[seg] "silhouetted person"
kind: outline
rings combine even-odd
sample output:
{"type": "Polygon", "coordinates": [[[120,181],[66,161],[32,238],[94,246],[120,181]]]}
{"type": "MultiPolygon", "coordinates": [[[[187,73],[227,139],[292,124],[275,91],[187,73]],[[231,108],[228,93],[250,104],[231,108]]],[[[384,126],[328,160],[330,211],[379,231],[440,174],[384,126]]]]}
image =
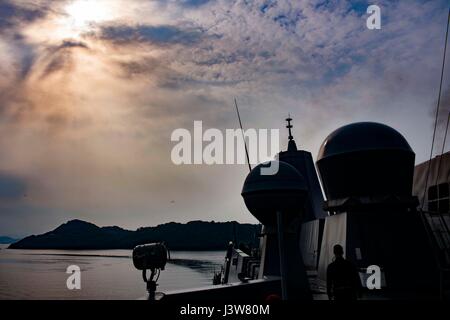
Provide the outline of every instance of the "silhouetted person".
{"type": "Polygon", "coordinates": [[[360,293],[361,285],[357,268],[349,261],[343,258],[344,252],[342,246],[337,244],[333,248],[333,252],[335,257],[333,262],[328,265],[327,272],[327,293],[330,300],[343,301],[349,301],[356,300],[360,293]]]}

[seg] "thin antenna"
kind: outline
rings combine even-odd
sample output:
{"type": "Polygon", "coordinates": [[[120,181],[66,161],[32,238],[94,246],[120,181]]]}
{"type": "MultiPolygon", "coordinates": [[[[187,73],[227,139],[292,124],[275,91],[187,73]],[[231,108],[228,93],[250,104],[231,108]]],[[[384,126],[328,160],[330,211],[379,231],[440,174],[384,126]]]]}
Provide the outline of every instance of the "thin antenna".
{"type": "Polygon", "coordinates": [[[426,177],[425,186],[422,199],[421,209],[422,211],[425,203],[425,198],[428,187],[430,172],[431,163],[433,152],[435,139],[438,120],[439,111],[440,107],[441,95],[443,79],[445,67],[446,56],[448,37],[450,21],[450,9],[449,7],[447,19],[447,24],[445,38],[443,56],[441,72],[439,89],[436,110],[434,126],[432,141],[429,160],[428,162],[427,173],[426,177]]]}
{"type": "Polygon", "coordinates": [[[441,164],[443,155],[444,153],[446,142],[448,132],[450,121],[450,111],[447,116],[447,122],[445,132],[440,155],[437,168],[437,172],[435,181],[435,185],[437,185],[439,180],[441,164]]]}
{"type": "Polygon", "coordinates": [[[252,170],[250,162],[249,155],[246,142],[244,135],[243,128],[242,124],[238,107],[236,98],[234,98],[235,105],[239,122],[239,123],[241,130],[242,137],[244,144],[246,155],[248,166],[250,172],[252,170]]]}

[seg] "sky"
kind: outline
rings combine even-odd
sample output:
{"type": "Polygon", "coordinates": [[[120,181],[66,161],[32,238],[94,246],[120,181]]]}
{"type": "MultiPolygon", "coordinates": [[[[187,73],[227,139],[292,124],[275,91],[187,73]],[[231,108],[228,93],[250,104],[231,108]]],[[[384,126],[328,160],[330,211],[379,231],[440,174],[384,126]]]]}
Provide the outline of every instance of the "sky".
{"type": "MultiPolygon", "coordinates": [[[[169,157],[174,144],[169,138],[177,127],[192,130],[194,121],[201,120],[204,128],[238,128],[233,99],[238,98],[244,128],[280,129],[281,147],[286,149],[287,131],[284,120],[289,112],[293,119],[293,134],[299,147],[311,152],[315,160],[320,145],[327,135],[342,125],[358,121],[376,121],[392,126],[404,135],[415,152],[417,164],[429,157],[442,60],[448,8],[448,0],[375,1],[189,0],[60,0],[0,0],[0,235],[18,237],[46,232],[71,219],[83,219],[101,226],[116,225],[130,229],[173,221],[186,222],[191,220],[257,222],[246,209],[240,194],[248,169],[246,165],[174,165],[169,157]],[[381,9],[381,30],[369,30],[366,26],[368,4],[377,4],[381,9]]],[[[436,148],[440,150],[443,139],[442,134],[450,107],[450,71],[446,66],[436,148]]]]}

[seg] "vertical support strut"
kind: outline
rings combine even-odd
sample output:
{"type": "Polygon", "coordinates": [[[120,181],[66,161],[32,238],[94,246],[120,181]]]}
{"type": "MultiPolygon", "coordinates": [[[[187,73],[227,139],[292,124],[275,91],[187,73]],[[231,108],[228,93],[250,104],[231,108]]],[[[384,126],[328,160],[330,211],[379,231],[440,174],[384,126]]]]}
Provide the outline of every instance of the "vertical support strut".
{"type": "Polygon", "coordinates": [[[284,241],[284,228],[283,219],[281,211],[277,211],[277,229],[278,243],[279,255],[280,269],[281,281],[282,297],[283,301],[288,299],[287,290],[287,270],[285,250],[284,241]]]}

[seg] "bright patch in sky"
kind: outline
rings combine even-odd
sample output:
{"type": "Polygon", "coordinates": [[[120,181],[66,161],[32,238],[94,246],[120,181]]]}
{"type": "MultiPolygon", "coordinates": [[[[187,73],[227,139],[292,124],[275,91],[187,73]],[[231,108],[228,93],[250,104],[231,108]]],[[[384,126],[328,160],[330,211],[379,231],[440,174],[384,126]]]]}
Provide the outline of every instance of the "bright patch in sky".
{"type": "Polygon", "coordinates": [[[65,10],[68,16],[67,21],[72,27],[80,30],[81,31],[87,29],[93,23],[98,23],[113,19],[114,14],[112,8],[114,7],[109,5],[109,1],[78,0],[67,5],[65,10]]]}

